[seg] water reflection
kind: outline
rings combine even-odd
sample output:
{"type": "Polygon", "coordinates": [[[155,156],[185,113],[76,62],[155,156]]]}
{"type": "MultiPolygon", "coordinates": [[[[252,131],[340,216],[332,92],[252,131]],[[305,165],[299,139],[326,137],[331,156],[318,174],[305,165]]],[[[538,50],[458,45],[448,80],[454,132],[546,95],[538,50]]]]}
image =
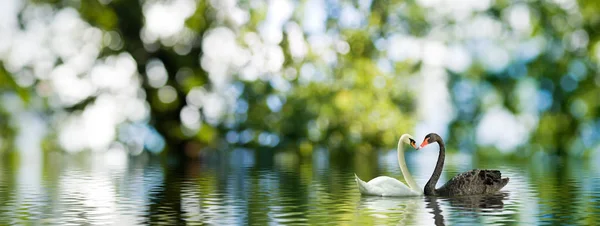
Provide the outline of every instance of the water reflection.
{"type": "Polygon", "coordinates": [[[481,223],[477,220],[480,216],[492,216],[496,213],[501,215],[504,207],[504,200],[508,200],[508,192],[501,192],[494,194],[459,197],[375,197],[365,196],[361,197],[358,206],[358,212],[372,218],[379,219],[373,223],[380,224],[419,225],[429,224],[442,225],[446,225],[444,213],[441,206],[451,209],[446,211],[446,214],[460,213],[461,218],[466,218],[460,223],[468,223],[464,220],[476,220],[470,223],[481,223]],[[431,216],[424,215],[421,213],[427,213],[431,216]]]}
{"type": "MultiPolygon", "coordinates": [[[[508,198],[508,192],[500,192],[495,194],[481,195],[468,196],[458,197],[450,197],[445,200],[449,202],[449,205],[455,208],[464,210],[468,211],[479,212],[492,212],[495,210],[501,211],[504,206],[503,200],[508,198]]],[[[430,199],[434,199],[436,198],[431,198],[427,197],[430,199]]]]}
{"type": "Polygon", "coordinates": [[[425,204],[423,198],[424,197],[381,197],[363,196],[360,200],[358,209],[360,214],[364,214],[365,215],[363,219],[373,218],[375,224],[394,224],[407,225],[416,224],[418,220],[414,218],[418,215],[417,214],[424,211],[425,204]]]}
{"type": "Polygon", "coordinates": [[[440,226],[445,225],[444,222],[444,216],[440,213],[442,213],[442,211],[437,200],[437,198],[433,197],[426,197],[427,203],[427,207],[431,209],[431,213],[435,216],[433,216],[434,222],[436,226],[440,226]]]}
{"type": "MultiPolygon", "coordinates": [[[[66,156],[51,155],[32,162],[24,158],[3,158],[0,162],[0,225],[25,224],[61,225],[68,224],[115,225],[139,225],[161,223],[169,225],[194,224],[236,225],[243,224],[318,224],[327,223],[373,225],[389,224],[398,225],[512,224],[592,224],[600,219],[600,176],[597,165],[579,162],[543,160],[544,164],[517,164],[451,161],[445,175],[447,179],[466,168],[498,168],[512,180],[501,192],[493,195],[460,197],[416,197],[396,198],[359,196],[354,179],[354,171],[368,178],[385,175],[401,178],[399,170],[393,167],[394,161],[381,161],[386,155],[336,161],[319,159],[305,160],[297,159],[292,155],[276,155],[272,158],[267,158],[249,150],[240,149],[229,153],[205,156],[201,161],[184,162],[143,157],[133,158],[117,155],[66,156]]],[[[432,169],[428,169],[416,158],[409,158],[409,166],[420,184],[430,176],[432,169]]]]}
{"type": "MultiPolygon", "coordinates": [[[[480,214],[484,216],[488,215],[493,216],[493,214],[487,214],[490,213],[499,213],[501,216],[504,206],[503,200],[508,200],[508,192],[500,192],[495,194],[479,195],[459,197],[425,197],[426,205],[433,217],[435,225],[445,225],[443,211],[441,210],[439,202],[444,202],[456,212],[462,213],[460,215],[466,217],[465,220],[469,220],[469,215],[473,221],[468,223],[481,223],[479,218],[480,214]]],[[[468,222],[461,222],[466,223],[468,222]]]]}

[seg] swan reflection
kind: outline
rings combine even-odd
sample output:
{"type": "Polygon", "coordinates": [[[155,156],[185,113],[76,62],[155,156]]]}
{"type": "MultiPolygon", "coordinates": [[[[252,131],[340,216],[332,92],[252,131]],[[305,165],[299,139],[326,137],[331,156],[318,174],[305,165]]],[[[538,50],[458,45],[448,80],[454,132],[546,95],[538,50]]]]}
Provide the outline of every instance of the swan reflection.
{"type": "Polygon", "coordinates": [[[445,225],[443,212],[438,201],[448,204],[451,208],[472,216],[476,219],[481,215],[477,213],[500,212],[504,209],[504,200],[508,200],[508,193],[504,192],[497,193],[484,195],[463,196],[455,197],[439,197],[431,196],[425,197],[426,207],[429,213],[434,215],[433,217],[436,226],[445,225]]]}
{"type": "Polygon", "coordinates": [[[504,206],[504,200],[508,198],[508,193],[504,192],[499,193],[484,195],[465,196],[459,197],[452,197],[446,199],[452,207],[464,210],[468,210],[476,212],[490,212],[501,211],[504,206]]]}
{"type": "Polygon", "coordinates": [[[422,197],[389,197],[367,196],[362,196],[358,205],[358,211],[366,214],[372,217],[379,218],[389,218],[389,222],[378,222],[385,224],[414,225],[418,220],[418,214],[423,212],[425,204],[422,197]]]}

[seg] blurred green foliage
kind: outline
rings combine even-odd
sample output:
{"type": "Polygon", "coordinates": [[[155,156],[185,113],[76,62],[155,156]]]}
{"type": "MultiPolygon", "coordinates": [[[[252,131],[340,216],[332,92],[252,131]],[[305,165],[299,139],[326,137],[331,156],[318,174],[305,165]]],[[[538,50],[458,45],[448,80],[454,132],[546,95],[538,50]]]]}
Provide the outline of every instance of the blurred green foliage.
{"type": "MultiPolygon", "coordinates": [[[[309,155],[316,148],[323,147],[335,152],[369,152],[378,148],[392,148],[401,133],[413,133],[417,118],[416,106],[419,99],[416,83],[423,64],[410,59],[392,63],[392,71],[382,71],[378,61],[386,58],[386,50],[377,48],[377,41],[396,32],[420,38],[458,23],[450,18],[432,17],[426,8],[413,1],[373,0],[365,13],[366,19],[360,27],[343,27],[335,9],[327,9],[326,32],[346,41],[349,47],[348,53],[335,52],[336,62],[332,68],[319,54],[309,50],[305,58],[297,59],[292,56],[286,31],[280,45],[284,54],[282,73],[293,88],[286,92],[276,89],[269,80],[259,79],[247,81],[236,78],[233,82],[242,85],[243,91],[238,100],[247,104],[247,111],[230,115],[218,125],[203,124],[195,135],[183,134],[180,113],[186,102],[186,95],[194,87],[203,86],[210,90],[211,84],[207,71],[200,65],[199,57],[203,55],[202,41],[208,31],[219,26],[232,27],[240,42],[249,32],[256,32],[267,16],[267,7],[249,8],[253,1],[239,1],[238,6],[249,13],[249,22],[238,28],[233,22],[220,19],[218,10],[207,0],[197,0],[195,12],[184,23],[194,34],[194,44],[188,54],[178,54],[173,47],[155,43],[144,43],[140,35],[144,25],[143,4],[151,1],[137,1],[115,0],[47,1],[37,0],[29,4],[50,4],[56,9],[74,6],[88,23],[105,31],[116,31],[121,37],[124,46],[119,49],[104,48],[101,56],[126,51],[134,57],[142,78],[148,78],[144,75],[146,65],[150,59],[158,59],[163,62],[169,76],[167,84],[177,89],[177,100],[168,104],[160,102],[156,89],[143,82],[147,100],[151,107],[151,124],[166,138],[168,152],[187,153],[186,149],[220,148],[223,144],[227,133],[233,131],[237,134],[250,133],[253,139],[247,143],[235,144],[259,149],[272,148],[294,151],[302,155],[309,155]],[[322,81],[303,83],[299,75],[307,63],[325,77],[322,81]],[[276,134],[280,140],[275,146],[263,145],[258,140],[261,132],[276,134]],[[272,111],[266,101],[272,94],[284,100],[280,111],[272,111]],[[183,68],[192,71],[190,75],[178,82],[176,74],[183,68]],[[373,84],[379,80],[380,88],[373,84]],[[148,45],[159,46],[155,50],[148,45]]],[[[539,150],[564,156],[572,153],[579,156],[590,153],[572,150],[591,150],[599,145],[598,141],[586,141],[600,137],[598,115],[600,111],[600,78],[597,71],[600,18],[597,13],[600,9],[596,1],[577,1],[579,7],[570,11],[551,1],[520,2],[529,8],[532,31],[524,39],[538,37],[545,39],[541,54],[531,60],[511,60],[505,70],[493,71],[476,61],[464,72],[458,73],[448,70],[448,89],[453,90],[460,82],[469,82],[478,87],[471,102],[473,110],[466,112],[459,110],[464,103],[456,99],[451,91],[453,104],[458,106],[457,115],[450,123],[448,144],[454,149],[460,149],[465,142],[472,148],[475,143],[475,126],[488,109],[482,97],[491,91],[500,94],[502,106],[516,114],[522,112],[520,99],[515,97],[515,90],[525,80],[533,78],[538,89],[551,94],[551,106],[539,113],[539,121],[527,145],[517,147],[529,155],[539,150]],[[577,65],[583,65],[584,74],[576,79],[574,90],[565,90],[561,86],[577,65]],[[574,34],[584,34],[587,44],[582,48],[570,48],[574,34]],[[575,102],[584,107],[584,111],[573,111],[575,102]],[[592,135],[582,136],[586,128],[591,128],[592,135]],[[582,18],[572,19],[579,11],[582,18]]],[[[505,14],[513,1],[494,1],[488,10],[473,13],[472,17],[483,15],[493,19],[510,33],[511,29],[505,14]]],[[[297,8],[290,20],[302,24],[302,13],[312,10],[306,7],[306,1],[293,1],[297,8]]],[[[22,90],[12,83],[4,70],[0,70],[2,89],[11,88],[22,94],[22,90]]],[[[447,37],[444,44],[461,43],[469,46],[469,40],[457,40],[447,37]]],[[[359,1],[341,0],[338,4],[359,7],[359,1]]],[[[0,120],[3,133],[9,132],[4,114],[0,120]]]]}
{"type": "MultiPolygon", "coordinates": [[[[11,123],[11,115],[3,105],[3,101],[0,101],[0,154],[2,154],[13,149],[14,145],[14,140],[16,136],[18,129],[14,123],[11,123]]],[[[28,92],[17,85],[5,69],[2,63],[0,61],[0,94],[13,91],[17,93],[22,99],[26,101],[29,99],[28,92]]]]}

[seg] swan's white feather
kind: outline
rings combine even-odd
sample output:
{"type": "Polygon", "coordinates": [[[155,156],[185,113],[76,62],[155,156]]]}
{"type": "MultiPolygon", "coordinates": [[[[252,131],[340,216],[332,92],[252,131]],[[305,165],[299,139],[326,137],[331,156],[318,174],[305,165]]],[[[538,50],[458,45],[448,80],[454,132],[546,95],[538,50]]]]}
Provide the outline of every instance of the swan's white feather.
{"type": "Polygon", "coordinates": [[[360,193],[364,195],[383,196],[419,196],[423,193],[410,189],[407,185],[400,181],[396,179],[386,176],[380,176],[373,179],[368,182],[365,182],[362,180],[355,174],[355,179],[359,188],[360,193]]]}

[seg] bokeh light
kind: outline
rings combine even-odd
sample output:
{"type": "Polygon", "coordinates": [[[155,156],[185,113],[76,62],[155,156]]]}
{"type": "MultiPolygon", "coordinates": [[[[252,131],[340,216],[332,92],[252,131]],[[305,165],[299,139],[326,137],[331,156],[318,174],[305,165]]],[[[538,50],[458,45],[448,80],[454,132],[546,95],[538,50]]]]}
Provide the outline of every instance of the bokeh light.
{"type": "Polygon", "coordinates": [[[39,118],[41,139],[56,137],[57,146],[70,152],[114,150],[138,154],[141,150],[152,146],[152,154],[163,148],[182,150],[186,147],[261,146],[309,153],[321,147],[329,151],[356,152],[393,145],[398,135],[405,132],[421,135],[435,131],[447,139],[458,142],[455,147],[467,147],[469,143],[510,154],[530,144],[556,150],[582,147],[591,151],[600,144],[575,141],[579,133],[591,134],[590,120],[596,119],[598,75],[596,65],[600,57],[595,33],[589,29],[593,21],[581,5],[587,3],[570,0],[508,3],[468,0],[455,1],[429,0],[383,4],[379,1],[240,1],[148,0],[137,3],[139,10],[129,12],[139,23],[125,22],[118,2],[101,0],[95,9],[86,2],[60,5],[9,0],[2,3],[0,21],[0,62],[12,85],[2,95],[18,96],[22,100],[2,103],[2,109],[17,109],[15,103],[25,106],[7,114],[14,118],[22,112],[40,112],[30,117],[39,118]],[[562,148],[550,141],[560,136],[571,136],[562,148]],[[542,125],[556,119],[567,119],[566,125],[542,125]],[[566,135],[561,133],[566,127],[575,127],[566,135]]]}

